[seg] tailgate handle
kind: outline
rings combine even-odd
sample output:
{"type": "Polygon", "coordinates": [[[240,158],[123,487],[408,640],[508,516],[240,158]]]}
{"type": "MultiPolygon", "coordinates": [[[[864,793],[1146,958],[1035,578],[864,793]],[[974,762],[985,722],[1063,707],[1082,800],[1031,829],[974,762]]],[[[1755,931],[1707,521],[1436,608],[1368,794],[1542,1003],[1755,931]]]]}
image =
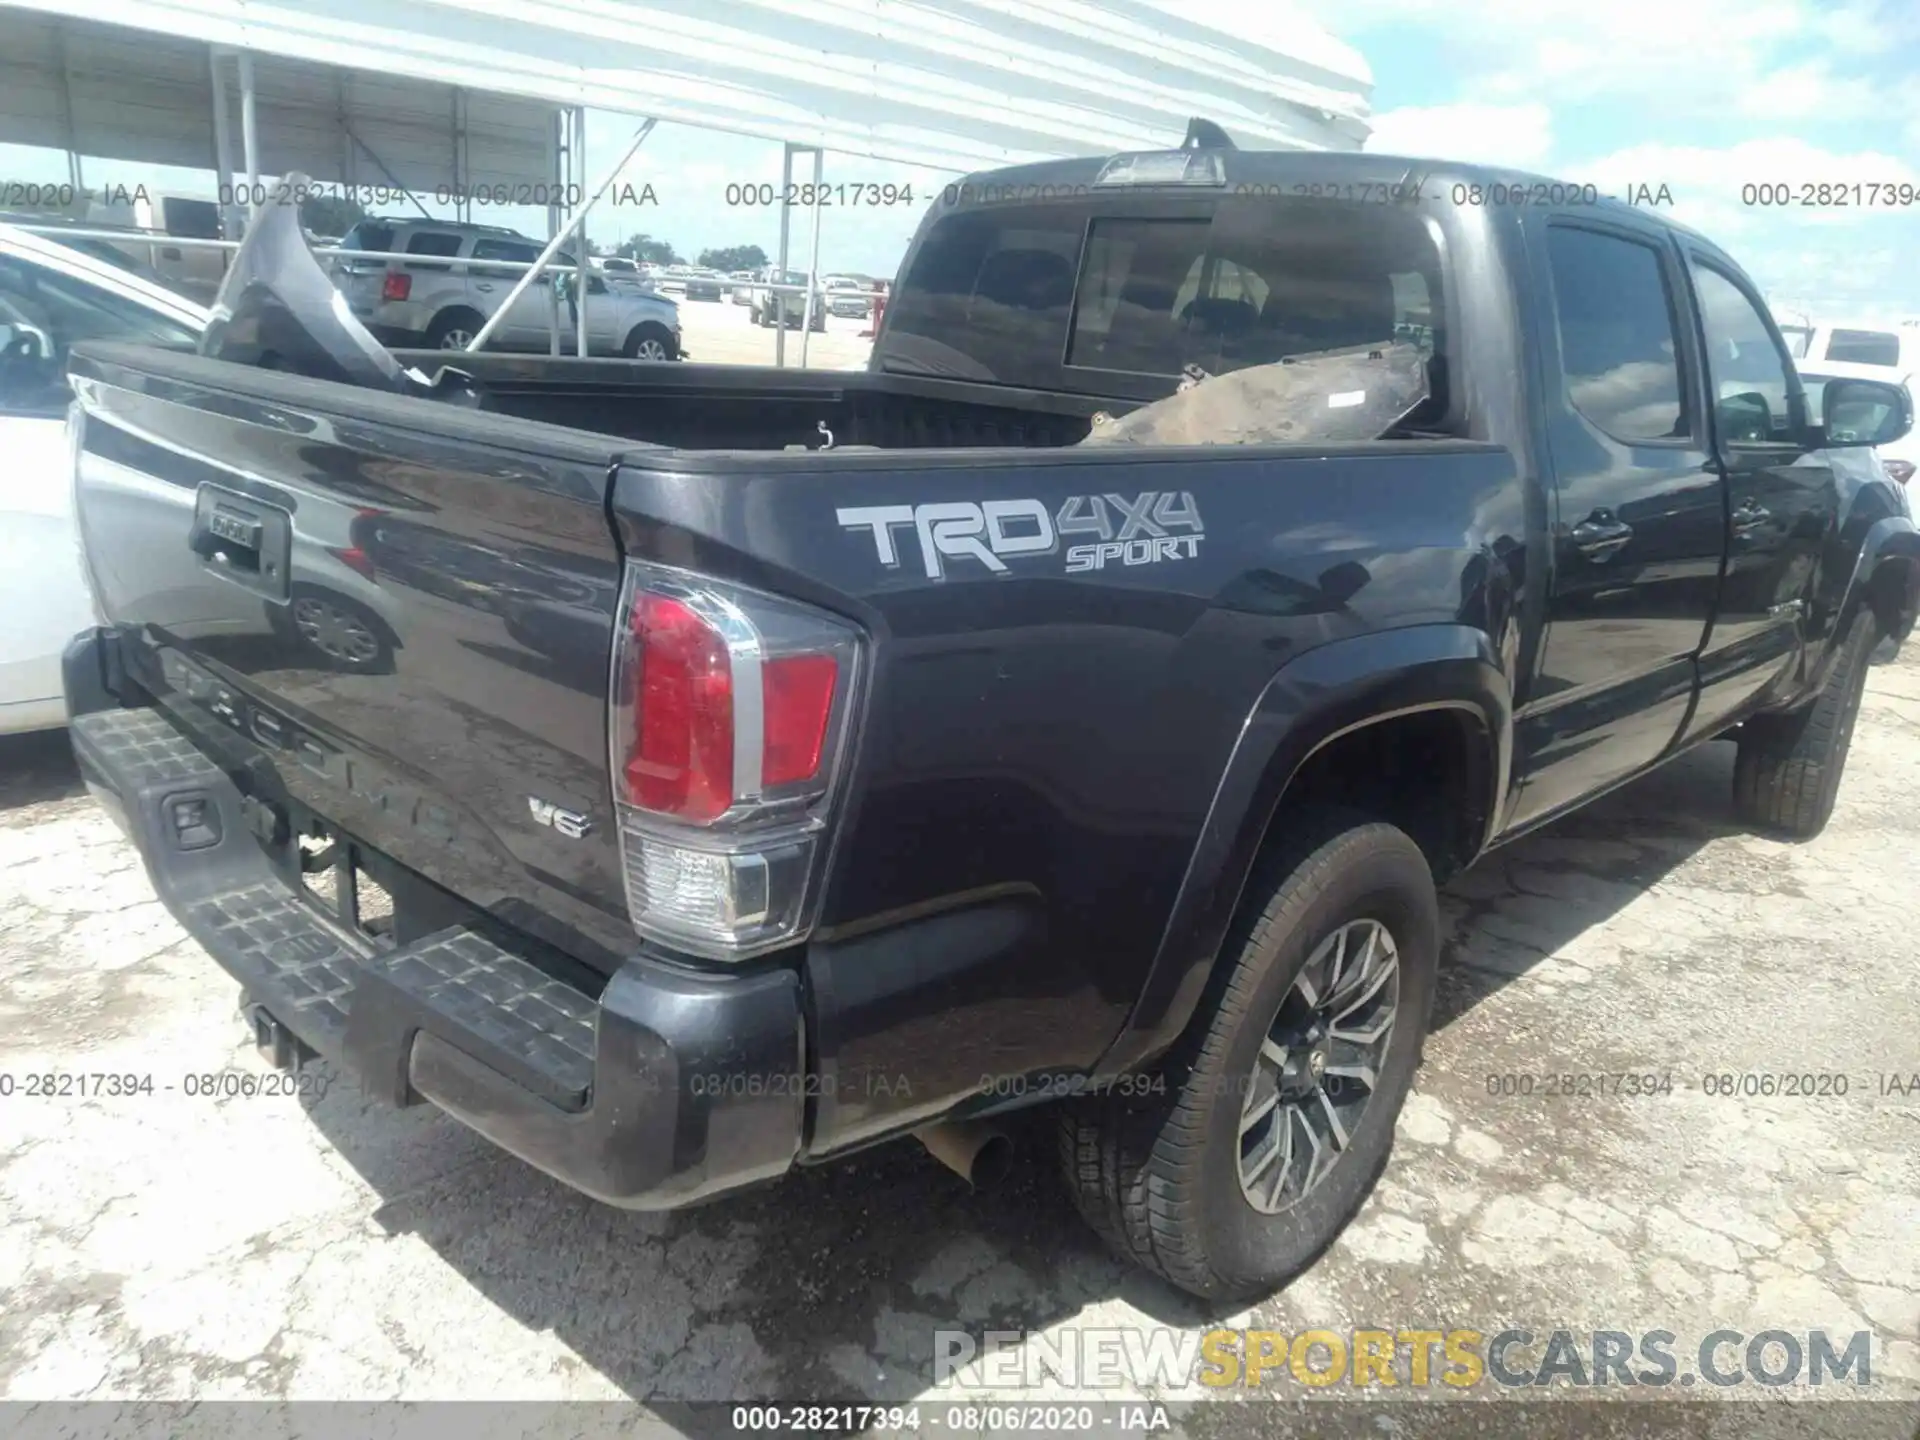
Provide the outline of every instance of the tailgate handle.
{"type": "Polygon", "coordinates": [[[216,485],[204,484],[198,490],[189,545],[210,571],[274,601],[289,599],[292,519],[289,510],[256,501],[216,485]]]}
{"type": "Polygon", "coordinates": [[[207,522],[207,529],[212,536],[245,549],[257,552],[260,547],[263,528],[260,521],[240,514],[224,506],[216,504],[207,522]]]}

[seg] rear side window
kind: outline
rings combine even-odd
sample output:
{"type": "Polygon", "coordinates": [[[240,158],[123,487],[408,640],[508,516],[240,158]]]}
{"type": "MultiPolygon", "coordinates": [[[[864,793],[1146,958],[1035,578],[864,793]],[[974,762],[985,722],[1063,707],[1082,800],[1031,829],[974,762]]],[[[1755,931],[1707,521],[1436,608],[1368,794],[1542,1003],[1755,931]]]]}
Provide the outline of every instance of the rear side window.
{"type": "Polygon", "coordinates": [[[168,197],[164,203],[167,234],[180,238],[214,240],[223,238],[219,207],[215,202],[202,200],[168,197]]]}
{"type": "Polygon", "coordinates": [[[1831,332],[1823,359],[1831,361],[1892,367],[1900,365],[1900,342],[1897,333],[1863,330],[1836,329],[1831,332]]]}
{"type": "Polygon", "coordinates": [[[1096,212],[1109,196],[1056,204],[959,211],[940,217],[923,239],[888,311],[883,365],[997,383],[1101,393],[1105,374],[1172,379],[1190,364],[1216,374],[1322,351],[1422,337],[1431,350],[1442,292],[1438,251],[1421,216],[1409,211],[1309,199],[1224,197],[1206,211],[1175,202],[1176,214],[1120,216],[1096,212]]]}
{"type": "MultiPolygon", "coordinates": [[[[463,237],[456,233],[425,231],[415,231],[407,238],[406,253],[410,255],[449,257],[458,256],[463,237]]],[[[419,266],[414,268],[447,269],[447,265],[435,266],[419,266]]]]}
{"type": "Polygon", "coordinates": [[[1594,425],[1614,438],[1629,442],[1676,438],[1690,434],[1676,337],[1674,308],[1658,252],[1652,246],[1612,234],[1565,226],[1550,226],[1547,239],[1561,362],[1569,402],[1594,425]]]}
{"type": "Polygon", "coordinates": [[[391,251],[394,247],[394,230],[390,224],[363,221],[352,226],[340,242],[340,249],[378,253],[391,251]]]}
{"type": "MultiPolygon", "coordinates": [[[[472,259],[516,262],[529,265],[538,260],[541,247],[518,241],[488,237],[475,240],[472,252],[472,259]]],[[[518,279],[522,271],[491,266],[483,269],[476,267],[476,272],[493,278],[518,279]]]]}

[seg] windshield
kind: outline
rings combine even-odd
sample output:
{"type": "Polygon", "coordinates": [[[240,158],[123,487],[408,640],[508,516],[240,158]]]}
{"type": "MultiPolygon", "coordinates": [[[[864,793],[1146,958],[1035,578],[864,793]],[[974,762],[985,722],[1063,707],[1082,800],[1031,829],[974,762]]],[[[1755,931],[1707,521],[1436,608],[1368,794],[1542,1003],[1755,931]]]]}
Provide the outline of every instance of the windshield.
{"type": "Polygon", "coordinates": [[[1172,379],[1192,365],[1214,374],[1352,346],[1403,341],[1430,355],[1438,344],[1443,301],[1442,260],[1424,217],[1413,210],[1289,197],[1236,198],[1209,203],[1135,200],[1125,215],[1113,196],[1046,204],[955,209],[931,222],[888,309],[879,368],[1083,393],[1113,393],[1120,377],[1172,379]]]}

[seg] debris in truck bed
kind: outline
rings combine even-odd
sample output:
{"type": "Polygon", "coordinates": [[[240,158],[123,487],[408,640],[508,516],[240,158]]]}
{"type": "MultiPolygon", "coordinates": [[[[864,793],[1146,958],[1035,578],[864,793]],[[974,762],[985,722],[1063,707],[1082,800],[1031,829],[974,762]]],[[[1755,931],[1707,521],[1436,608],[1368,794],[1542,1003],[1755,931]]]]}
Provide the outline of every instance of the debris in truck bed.
{"type": "Polygon", "coordinates": [[[1352,443],[1381,437],[1429,394],[1425,356],[1417,346],[1399,343],[1300,358],[1213,375],[1188,365],[1176,393],[1116,419],[1103,412],[1093,417],[1093,426],[1082,444],[1192,445],[1274,443],[1352,443]]]}

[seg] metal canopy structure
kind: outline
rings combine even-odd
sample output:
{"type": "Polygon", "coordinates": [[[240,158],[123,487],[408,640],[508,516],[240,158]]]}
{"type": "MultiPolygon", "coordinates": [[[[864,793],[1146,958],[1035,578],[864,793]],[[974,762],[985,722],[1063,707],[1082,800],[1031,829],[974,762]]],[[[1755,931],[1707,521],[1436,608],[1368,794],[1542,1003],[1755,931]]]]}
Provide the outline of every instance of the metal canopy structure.
{"type": "MultiPolygon", "coordinates": [[[[77,191],[83,156],[216,171],[228,211],[225,240],[183,241],[231,248],[255,181],[298,171],[320,181],[456,197],[499,187],[555,190],[542,269],[590,206],[572,201],[584,183],[587,107],[782,142],[786,180],[805,153],[818,183],[825,151],[952,172],[1178,144],[1194,115],[1216,121],[1244,148],[1358,151],[1367,137],[1371,74],[1362,57],[1284,0],[874,0],[544,0],[0,0],[0,142],[66,150],[77,191]]],[[[820,212],[814,209],[803,317],[813,313],[820,212]]],[[[788,269],[791,213],[782,206],[779,269],[788,269]]],[[[780,287],[775,363],[785,362],[784,289],[780,287]]],[[[585,350],[586,306],[581,295],[576,343],[585,350]]]]}
{"type": "MultiPolygon", "coordinates": [[[[1176,144],[1193,114],[1213,118],[1244,148],[1356,150],[1365,142],[1371,75],[1360,55],[1280,0],[1229,6],[1222,0],[681,0],[657,5],[628,0],[135,0],[24,0],[24,9],[147,32],[117,58],[103,50],[73,116],[82,151],[158,161],[162,149],[206,144],[204,57],[169,81],[155,77],[160,35],[260,56],[262,174],[299,165],[317,177],[347,179],[313,152],[330,151],[328,75],[290,65],[282,72],[281,111],[267,101],[269,64],[340,67],[404,81],[394,90],[360,81],[366,123],[400,151],[408,106],[446,117],[454,88],[564,108],[589,107],[947,171],[1176,144]]],[[[44,43],[28,51],[1,41],[0,139],[66,146],[50,91],[76,70],[44,43]],[[21,134],[30,108],[37,134],[21,134]]],[[[495,165],[519,164],[515,124],[502,123],[495,165]]],[[[429,132],[444,139],[450,127],[444,117],[429,132]]]]}
{"type": "MultiPolygon", "coordinates": [[[[270,55],[252,57],[257,176],[302,171],[323,182],[403,187],[423,194],[482,186],[550,184],[556,170],[556,105],[527,98],[475,93],[456,85],[270,55]]],[[[134,162],[211,170],[217,168],[216,117],[223,111],[239,117],[243,98],[237,65],[210,66],[207,43],[166,26],[157,34],[11,6],[0,8],[0,141],[134,162]],[[216,101],[215,73],[226,92],[216,101]]]]}

